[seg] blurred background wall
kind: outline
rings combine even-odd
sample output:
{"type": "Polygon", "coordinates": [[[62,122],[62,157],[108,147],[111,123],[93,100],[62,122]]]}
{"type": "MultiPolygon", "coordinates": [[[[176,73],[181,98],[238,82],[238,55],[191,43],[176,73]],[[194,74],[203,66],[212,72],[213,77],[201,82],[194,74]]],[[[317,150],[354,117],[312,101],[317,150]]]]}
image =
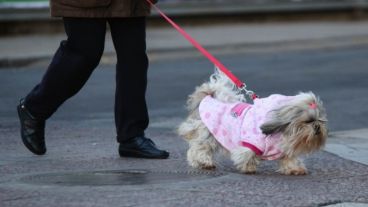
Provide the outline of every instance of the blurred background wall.
{"type": "MultiPolygon", "coordinates": [[[[352,20],[367,19],[368,0],[160,0],[159,6],[169,15],[174,18],[182,24],[211,23],[215,23],[223,21],[251,21],[262,22],[267,21],[318,20],[322,20],[326,19],[331,20],[352,20]]],[[[62,27],[60,19],[50,18],[49,13],[49,2],[45,0],[0,0],[0,36],[34,33],[53,33],[62,31],[62,27]]],[[[149,20],[150,25],[166,25],[159,17],[154,10],[149,20]]]]}

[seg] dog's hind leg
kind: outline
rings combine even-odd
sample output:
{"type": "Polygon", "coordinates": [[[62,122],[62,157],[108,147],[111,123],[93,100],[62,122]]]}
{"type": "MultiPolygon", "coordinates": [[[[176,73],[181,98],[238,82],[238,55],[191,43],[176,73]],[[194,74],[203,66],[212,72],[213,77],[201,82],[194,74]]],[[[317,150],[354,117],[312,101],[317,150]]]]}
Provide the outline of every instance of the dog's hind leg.
{"type": "Polygon", "coordinates": [[[245,147],[238,147],[231,152],[231,158],[235,165],[238,170],[243,173],[251,174],[256,172],[256,169],[259,162],[258,158],[256,157],[254,152],[251,150],[245,147]]]}
{"type": "Polygon", "coordinates": [[[214,138],[209,135],[205,138],[199,139],[194,139],[189,141],[189,148],[187,152],[187,158],[189,165],[195,168],[208,169],[213,169],[215,168],[215,164],[213,158],[217,146],[214,140],[214,138]]]}

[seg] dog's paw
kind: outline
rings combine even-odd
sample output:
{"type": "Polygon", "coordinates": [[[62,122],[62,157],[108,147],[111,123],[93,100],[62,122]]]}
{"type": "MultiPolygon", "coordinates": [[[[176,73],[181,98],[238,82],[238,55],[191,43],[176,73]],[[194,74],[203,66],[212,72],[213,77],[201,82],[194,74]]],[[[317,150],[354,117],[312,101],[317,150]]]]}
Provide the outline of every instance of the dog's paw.
{"type": "Polygon", "coordinates": [[[214,164],[208,163],[193,162],[189,162],[189,165],[193,168],[197,169],[212,170],[216,168],[216,166],[214,164]]]}
{"type": "Polygon", "coordinates": [[[255,174],[256,172],[257,165],[256,167],[256,165],[252,165],[248,163],[248,164],[244,166],[244,165],[242,166],[238,166],[238,168],[241,173],[248,174],[255,174]]]}
{"type": "Polygon", "coordinates": [[[251,175],[256,174],[256,173],[255,169],[254,171],[248,171],[242,172],[245,174],[251,175]]]}
{"type": "Polygon", "coordinates": [[[285,175],[305,175],[307,174],[307,170],[305,166],[302,161],[296,158],[286,158],[282,160],[281,159],[278,172],[285,175]]]}
{"type": "Polygon", "coordinates": [[[199,168],[206,170],[212,170],[216,169],[216,166],[214,165],[207,165],[203,164],[199,166],[201,167],[199,168]]]}
{"type": "Polygon", "coordinates": [[[241,173],[249,175],[256,174],[256,170],[250,170],[240,169],[240,171],[241,173]]]}
{"type": "Polygon", "coordinates": [[[286,175],[305,175],[307,174],[307,170],[305,168],[301,167],[293,169],[283,169],[279,170],[280,173],[286,175]]]}

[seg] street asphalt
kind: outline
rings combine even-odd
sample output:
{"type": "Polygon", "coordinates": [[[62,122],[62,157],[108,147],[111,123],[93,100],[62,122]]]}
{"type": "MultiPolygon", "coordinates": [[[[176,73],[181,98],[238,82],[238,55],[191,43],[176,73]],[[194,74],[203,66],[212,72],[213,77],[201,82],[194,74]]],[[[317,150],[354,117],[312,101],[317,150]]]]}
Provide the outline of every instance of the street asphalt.
{"type": "Polygon", "coordinates": [[[187,115],[184,107],[187,96],[197,85],[208,79],[214,67],[200,55],[174,31],[168,28],[149,29],[148,34],[149,55],[151,60],[149,74],[149,86],[147,94],[151,121],[147,134],[162,148],[171,152],[169,160],[126,159],[118,157],[113,117],[114,77],[114,59],[110,38],[107,39],[106,55],[86,85],[77,95],[66,102],[47,123],[46,131],[48,152],[45,156],[34,156],[21,143],[15,107],[18,101],[40,80],[49,60],[63,35],[37,37],[33,36],[0,38],[0,57],[3,63],[0,72],[0,206],[203,206],[368,206],[368,119],[368,99],[366,95],[368,87],[368,58],[368,22],[318,22],[210,25],[199,27],[188,27],[188,31],[208,48],[241,79],[262,97],[273,93],[294,94],[300,91],[313,91],[320,96],[326,106],[329,120],[330,135],[326,150],[304,157],[309,174],[305,176],[284,176],[276,173],[276,162],[263,162],[255,175],[240,175],[227,158],[219,156],[216,163],[218,168],[213,171],[192,170],[185,161],[187,145],[175,132],[175,128],[187,115]]]}

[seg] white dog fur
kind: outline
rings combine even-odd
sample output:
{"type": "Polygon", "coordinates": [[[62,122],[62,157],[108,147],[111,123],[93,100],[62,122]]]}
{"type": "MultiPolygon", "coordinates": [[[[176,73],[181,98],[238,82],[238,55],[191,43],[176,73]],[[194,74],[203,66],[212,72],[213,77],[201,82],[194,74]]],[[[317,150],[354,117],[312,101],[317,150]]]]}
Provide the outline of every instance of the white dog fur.
{"type": "MultiPolygon", "coordinates": [[[[321,101],[311,92],[306,93],[300,93],[289,103],[268,113],[271,118],[260,127],[264,137],[274,133],[281,133],[281,140],[277,147],[282,151],[282,155],[279,159],[279,167],[278,172],[288,175],[302,175],[307,173],[306,167],[300,158],[301,155],[310,153],[320,149],[324,146],[327,137],[326,114],[321,101]],[[311,103],[316,103],[312,111],[310,107],[311,103]]],[[[215,99],[225,103],[246,102],[245,97],[225,75],[221,72],[215,70],[209,81],[196,88],[195,92],[189,96],[187,103],[187,107],[189,114],[185,121],[178,127],[178,134],[184,138],[189,144],[189,148],[187,152],[187,158],[189,165],[195,168],[207,169],[211,169],[215,168],[214,153],[220,151],[224,152],[229,155],[238,170],[243,173],[255,173],[257,166],[263,157],[257,155],[254,151],[246,147],[241,146],[229,151],[222,146],[211,133],[202,120],[199,113],[199,105],[204,98],[209,95],[215,99]]]]}

